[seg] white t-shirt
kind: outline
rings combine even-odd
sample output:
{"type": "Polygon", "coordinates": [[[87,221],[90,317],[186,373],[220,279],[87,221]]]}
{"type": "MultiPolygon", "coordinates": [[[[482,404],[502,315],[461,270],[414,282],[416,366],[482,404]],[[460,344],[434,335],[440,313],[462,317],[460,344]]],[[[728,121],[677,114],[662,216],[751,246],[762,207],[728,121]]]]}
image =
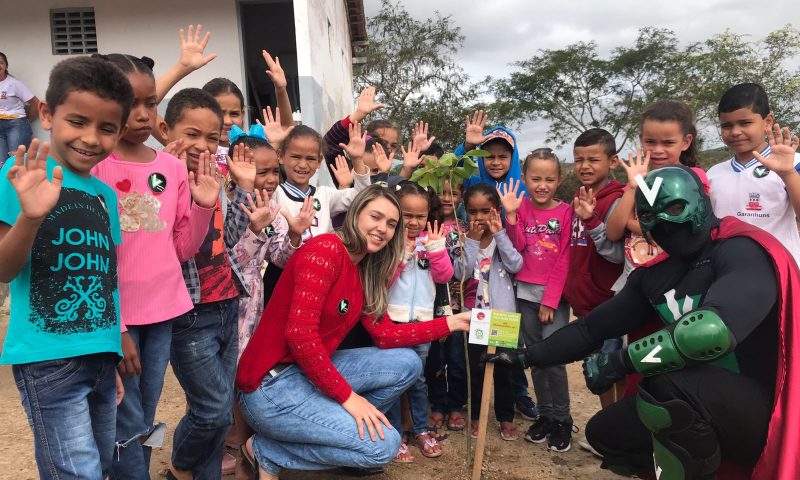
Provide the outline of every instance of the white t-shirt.
{"type": "MultiPolygon", "coordinates": [[[[711,167],[707,174],[710,184],[712,208],[717,217],[733,216],[745,222],[759,227],[775,236],[792,254],[800,264],[800,237],[794,211],[783,181],[776,173],[770,171],[754,158],[743,166],[734,158],[711,167]]],[[[800,162],[800,154],[795,154],[795,169],[800,162]]],[[[768,146],[761,154],[767,157],[771,151],[768,146]]]]}
{"type": "Polygon", "coordinates": [[[7,75],[5,80],[0,81],[0,118],[17,118],[26,117],[25,104],[34,97],[30,90],[21,82],[11,75],[7,75]]]}

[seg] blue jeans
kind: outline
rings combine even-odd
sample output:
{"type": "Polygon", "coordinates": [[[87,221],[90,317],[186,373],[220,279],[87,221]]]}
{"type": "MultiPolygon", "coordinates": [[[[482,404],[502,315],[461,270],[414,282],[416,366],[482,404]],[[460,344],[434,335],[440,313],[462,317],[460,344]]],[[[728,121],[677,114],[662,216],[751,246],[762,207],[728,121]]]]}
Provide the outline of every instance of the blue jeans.
{"type": "MultiPolygon", "coordinates": [[[[265,379],[256,391],[238,393],[242,412],[249,425],[256,431],[253,443],[255,455],[262,469],[276,476],[284,469],[309,470],[325,470],[341,466],[367,468],[388,464],[395,456],[401,443],[399,431],[383,427],[385,439],[372,442],[366,431],[364,441],[359,438],[356,423],[351,415],[336,401],[326,395],[313,385],[298,366],[292,365],[274,378],[265,379]]],[[[356,393],[362,396],[380,410],[385,410],[419,377],[422,367],[419,357],[413,350],[402,348],[385,350],[369,347],[335,351],[331,357],[334,366],[356,393]]]]}
{"type": "Polygon", "coordinates": [[[23,145],[28,148],[32,139],[32,131],[31,126],[27,118],[16,118],[18,119],[0,120],[0,156],[4,162],[12,152],[16,152],[19,145],[23,145]]]}
{"type": "MultiPolygon", "coordinates": [[[[426,380],[424,374],[424,366],[426,362],[431,345],[429,342],[411,347],[417,354],[422,361],[423,369],[420,373],[417,379],[405,392],[407,394],[411,412],[413,434],[417,435],[427,431],[428,409],[428,390],[426,380]]],[[[401,402],[399,398],[386,410],[386,416],[394,428],[398,429],[402,428],[401,421],[401,402]]]]}
{"type": "Polygon", "coordinates": [[[155,324],[128,327],[128,333],[137,347],[142,369],[140,376],[123,377],[125,395],[122,402],[117,408],[116,435],[117,450],[112,468],[111,477],[115,479],[150,479],[149,471],[151,448],[140,444],[140,439],[145,439],[152,433],[157,405],[162,391],[166,368],[169,361],[172,335],[172,321],[166,321],[155,324]]]}
{"type": "Polygon", "coordinates": [[[36,462],[41,479],[65,480],[70,479],[104,479],[110,471],[114,446],[116,403],[116,390],[115,369],[120,357],[112,353],[102,353],[12,366],[13,374],[34,437],[36,462]]]}
{"type": "Polygon", "coordinates": [[[429,379],[429,396],[432,411],[445,414],[455,411],[461,411],[466,403],[466,387],[467,383],[466,368],[466,359],[464,351],[464,332],[454,332],[449,335],[444,342],[438,342],[438,345],[432,345],[432,350],[435,346],[440,353],[442,367],[444,371],[439,379],[429,379]]]}
{"type": "Polygon", "coordinates": [[[178,470],[192,471],[196,480],[221,479],[221,461],[225,436],[232,422],[231,408],[238,347],[238,298],[222,301],[196,305],[194,309],[172,321],[172,340],[170,361],[174,372],[185,393],[189,410],[176,427],[173,439],[172,465],[178,470]]]}

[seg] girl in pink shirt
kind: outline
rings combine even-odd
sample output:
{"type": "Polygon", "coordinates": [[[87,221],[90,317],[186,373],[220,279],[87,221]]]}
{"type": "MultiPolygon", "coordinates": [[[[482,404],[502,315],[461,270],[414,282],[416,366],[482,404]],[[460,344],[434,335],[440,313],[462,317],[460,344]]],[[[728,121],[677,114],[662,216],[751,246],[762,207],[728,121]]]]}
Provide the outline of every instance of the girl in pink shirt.
{"type": "Polygon", "coordinates": [[[122,332],[123,361],[119,367],[126,393],[118,408],[116,437],[117,447],[112,468],[112,477],[149,478],[150,447],[142,445],[155,429],[154,418],[170,353],[173,319],[191,310],[193,306],[183,278],[180,263],[194,257],[205,238],[221,185],[206,161],[196,175],[188,176],[186,166],[172,155],[151,149],[144,144],[155,127],[157,98],[151,60],[118,54],[103,57],[126,73],[135,93],[135,103],[127,120],[126,132],[111,155],[93,169],[92,173],[114,189],[119,199],[119,213],[123,242],[117,249],[122,332]]]}
{"type": "MultiPolygon", "coordinates": [[[[516,275],[518,308],[521,315],[521,334],[526,346],[541,341],[569,322],[569,307],[561,298],[569,266],[570,230],[573,210],[570,205],[554,198],[560,179],[560,163],[551,149],[536,149],[524,161],[523,180],[531,199],[526,199],[523,194],[517,194],[519,183],[507,185],[501,193],[507,221],[507,233],[514,247],[523,254],[523,268],[516,275]]],[[[533,368],[531,372],[540,415],[525,435],[526,440],[536,443],[547,441],[549,450],[564,452],[570,449],[573,423],[570,413],[569,396],[566,367],[559,365],[545,368],[533,368]]]]}

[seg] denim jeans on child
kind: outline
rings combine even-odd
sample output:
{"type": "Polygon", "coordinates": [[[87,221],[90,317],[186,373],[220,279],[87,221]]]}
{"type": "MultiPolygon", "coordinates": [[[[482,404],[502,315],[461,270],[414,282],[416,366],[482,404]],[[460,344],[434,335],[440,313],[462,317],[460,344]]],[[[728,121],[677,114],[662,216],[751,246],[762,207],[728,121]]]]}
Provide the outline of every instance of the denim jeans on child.
{"type": "MultiPolygon", "coordinates": [[[[400,433],[383,425],[384,439],[371,440],[365,428],[365,438],[360,440],[355,420],[339,403],[326,395],[313,385],[298,366],[292,365],[273,378],[266,378],[254,392],[238,394],[242,412],[247,422],[256,432],[253,443],[255,456],[261,468],[276,476],[284,469],[307,470],[323,470],[339,467],[369,468],[388,464],[395,456],[400,446],[400,433]]],[[[363,397],[379,410],[386,410],[421,375],[422,365],[418,355],[410,349],[404,348],[382,350],[374,347],[335,351],[331,357],[334,366],[355,392],[363,397]]]]}
{"type": "Polygon", "coordinates": [[[115,480],[128,479],[134,480],[139,479],[149,480],[151,448],[143,445],[139,441],[152,434],[156,410],[163,386],[165,373],[170,357],[170,348],[172,336],[172,321],[166,321],[155,324],[138,326],[129,326],[127,332],[137,347],[142,370],[140,376],[123,377],[125,395],[117,410],[116,445],[117,450],[114,457],[111,478],[115,480]]]}
{"type": "Polygon", "coordinates": [[[36,460],[40,478],[58,480],[100,480],[106,478],[110,471],[114,446],[116,403],[116,367],[120,357],[113,353],[101,353],[13,366],[13,375],[21,397],[23,407],[33,431],[36,460]]]}
{"type": "MultiPolygon", "coordinates": [[[[443,370],[438,378],[428,378],[429,396],[432,411],[445,414],[455,411],[461,411],[466,403],[466,381],[466,359],[464,351],[464,332],[454,332],[449,335],[444,342],[435,342],[439,345],[433,344],[431,351],[438,350],[441,359],[439,368],[443,370]]],[[[428,362],[432,361],[429,356],[428,362]]]]}
{"type": "Polygon", "coordinates": [[[232,422],[231,408],[238,347],[238,299],[196,305],[193,310],[173,320],[171,355],[170,359],[174,373],[184,390],[189,410],[176,427],[173,439],[172,463],[176,469],[193,472],[196,480],[220,479],[224,439],[232,422]]]}
{"type": "MultiPolygon", "coordinates": [[[[412,430],[415,435],[427,431],[428,409],[428,390],[426,380],[424,374],[424,368],[431,345],[429,342],[411,347],[417,354],[422,361],[423,369],[420,373],[417,379],[405,392],[408,398],[411,414],[412,426],[412,430]]],[[[394,428],[398,430],[402,428],[401,422],[402,412],[401,402],[399,398],[396,402],[387,409],[386,416],[394,428]]]]}
{"type": "Polygon", "coordinates": [[[32,139],[32,131],[31,126],[27,118],[15,118],[17,119],[0,120],[0,157],[2,157],[0,164],[9,157],[11,152],[16,152],[19,145],[23,145],[27,148],[30,144],[32,139]]]}
{"type": "MultiPolygon", "coordinates": [[[[570,402],[567,373],[565,364],[543,368],[531,367],[531,374],[540,414],[549,418],[564,422],[570,420],[570,402]]],[[[560,303],[558,309],[554,312],[553,321],[548,324],[542,324],[539,320],[539,310],[540,304],[518,298],[518,307],[521,314],[521,329],[522,337],[526,345],[531,345],[549,337],[553,333],[569,323],[569,306],[564,302],[560,303]]]]}

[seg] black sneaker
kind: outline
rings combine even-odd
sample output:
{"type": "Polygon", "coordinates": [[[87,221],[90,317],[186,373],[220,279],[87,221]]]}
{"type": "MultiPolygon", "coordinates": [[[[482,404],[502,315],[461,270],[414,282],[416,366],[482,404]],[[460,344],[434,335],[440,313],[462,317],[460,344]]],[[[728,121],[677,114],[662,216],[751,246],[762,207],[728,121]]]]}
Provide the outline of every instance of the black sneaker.
{"type": "Polygon", "coordinates": [[[578,431],[576,426],[575,428],[571,420],[563,422],[553,420],[550,433],[548,437],[548,449],[561,453],[567,452],[571,447],[571,434],[578,431]]]}
{"type": "Polygon", "coordinates": [[[539,412],[536,405],[530,397],[519,397],[515,403],[516,408],[523,418],[533,421],[539,417],[539,412]]]}
{"type": "Polygon", "coordinates": [[[537,420],[532,424],[526,433],[524,439],[533,443],[541,443],[545,441],[552,430],[553,420],[545,416],[539,416],[537,420]]]}

